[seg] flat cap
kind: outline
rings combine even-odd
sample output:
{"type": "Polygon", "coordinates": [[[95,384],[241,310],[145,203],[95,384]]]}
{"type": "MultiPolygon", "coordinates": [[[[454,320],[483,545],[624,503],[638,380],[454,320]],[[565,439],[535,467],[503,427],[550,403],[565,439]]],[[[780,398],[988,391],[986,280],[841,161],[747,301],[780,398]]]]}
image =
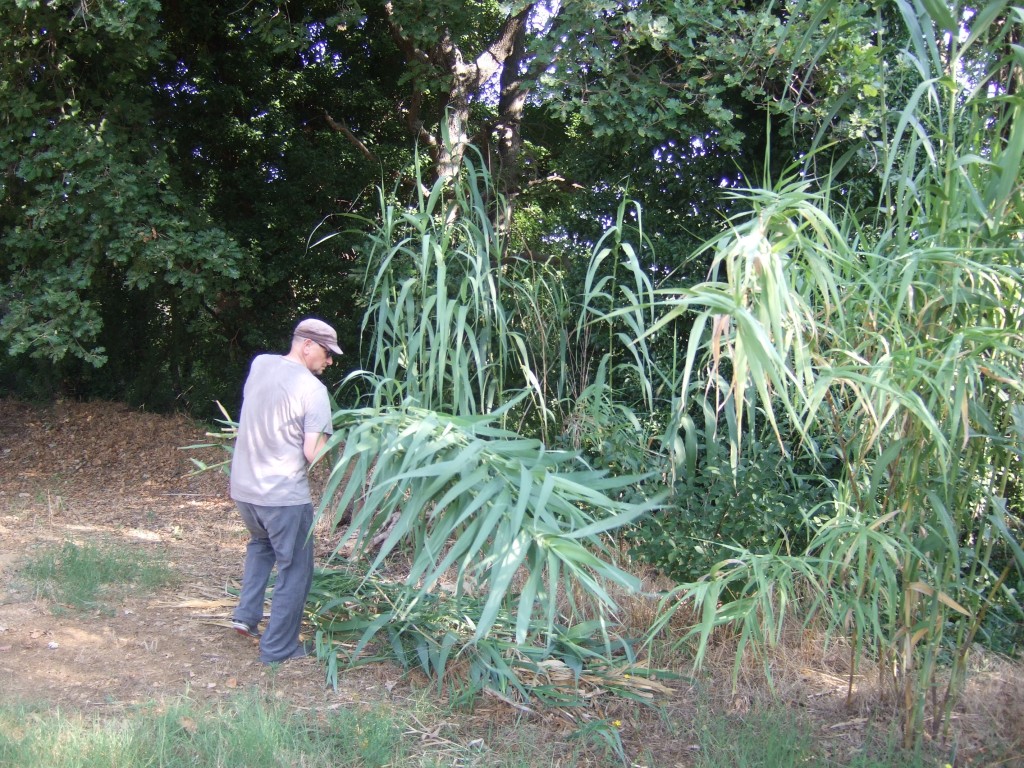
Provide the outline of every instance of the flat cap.
{"type": "Polygon", "coordinates": [[[338,345],[336,331],[327,323],[315,318],[308,318],[301,321],[296,327],[292,336],[311,340],[329,349],[335,354],[341,355],[342,351],[338,345]]]}

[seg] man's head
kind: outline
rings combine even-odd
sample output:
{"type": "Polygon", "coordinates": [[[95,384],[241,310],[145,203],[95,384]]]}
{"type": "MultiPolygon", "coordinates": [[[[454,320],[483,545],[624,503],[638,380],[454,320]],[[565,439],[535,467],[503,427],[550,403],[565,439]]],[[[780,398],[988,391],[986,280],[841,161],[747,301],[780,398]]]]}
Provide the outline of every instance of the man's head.
{"type": "Polygon", "coordinates": [[[291,354],[301,360],[311,372],[320,375],[332,362],[332,355],[342,353],[337,341],[337,334],[331,326],[320,320],[313,318],[303,319],[297,326],[293,334],[291,354]]]}

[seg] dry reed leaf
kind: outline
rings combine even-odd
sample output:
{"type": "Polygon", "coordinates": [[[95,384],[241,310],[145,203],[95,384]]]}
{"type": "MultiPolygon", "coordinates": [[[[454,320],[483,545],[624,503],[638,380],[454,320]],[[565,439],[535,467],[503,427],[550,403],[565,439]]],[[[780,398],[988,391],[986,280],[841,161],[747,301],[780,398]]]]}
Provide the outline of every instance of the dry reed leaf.
{"type": "Polygon", "coordinates": [[[528,714],[536,714],[535,711],[526,705],[516,701],[491,688],[483,688],[484,694],[496,699],[501,702],[513,708],[528,714]]]}
{"type": "Polygon", "coordinates": [[[868,722],[868,719],[864,717],[859,717],[849,720],[834,724],[828,727],[829,730],[837,730],[849,727],[854,727],[863,725],[868,722]]]}
{"type": "Polygon", "coordinates": [[[565,691],[574,693],[585,701],[606,695],[616,695],[627,690],[631,696],[652,700],[656,695],[671,696],[675,690],[652,678],[636,675],[637,666],[601,673],[583,673],[577,678],[575,672],[559,659],[546,659],[536,663],[540,670],[525,670],[519,673],[520,679],[530,687],[553,686],[565,691]]]}
{"type": "Polygon", "coordinates": [[[149,606],[158,608],[199,609],[204,609],[233,608],[237,603],[237,598],[223,598],[219,599],[190,599],[175,601],[161,600],[149,602],[149,606]]]}

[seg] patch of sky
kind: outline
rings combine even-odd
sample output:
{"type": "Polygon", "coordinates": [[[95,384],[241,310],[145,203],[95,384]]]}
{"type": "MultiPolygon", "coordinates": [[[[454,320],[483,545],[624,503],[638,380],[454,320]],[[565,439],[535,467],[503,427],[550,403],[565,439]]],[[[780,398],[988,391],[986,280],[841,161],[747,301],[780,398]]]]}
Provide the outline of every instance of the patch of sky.
{"type": "Polygon", "coordinates": [[[306,25],[309,46],[298,54],[303,66],[327,66],[336,72],[344,68],[344,59],[337,51],[332,51],[330,43],[327,37],[327,26],[320,22],[313,22],[306,25]]]}
{"type": "MultiPolygon", "coordinates": [[[[714,135],[709,133],[703,136],[693,136],[686,139],[671,139],[657,146],[653,151],[653,158],[658,172],[676,180],[682,180],[686,174],[679,172],[689,164],[699,159],[713,156],[719,150],[714,135]]],[[[729,188],[738,186],[741,181],[739,176],[734,177],[722,176],[717,183],[720,188],[729,188]]]]}
{"type": "Polygon", "coordinates": [[[261,165],[261,170],[264,175],[265,181],[269,183],[281,180],[285,178],[283,171],[279,168],[271,164],[265,163],[261,165]]]}
{"type": "Polygon", "coordinates": [[[173,103],[177,105],[183,96],[195,96],[199,94],[199,89],[191,77],[187,66],[185,62],[178,60],[175,65],[172,75],[164,83],[154,79],[151,84],[157,90],[163,90],[169,94],[173,103]]]}

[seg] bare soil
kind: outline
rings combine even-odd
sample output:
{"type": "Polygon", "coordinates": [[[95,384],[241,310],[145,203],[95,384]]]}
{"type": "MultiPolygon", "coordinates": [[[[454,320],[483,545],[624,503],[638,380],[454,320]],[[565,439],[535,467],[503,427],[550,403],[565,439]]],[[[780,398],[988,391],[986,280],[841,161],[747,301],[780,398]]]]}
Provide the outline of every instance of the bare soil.
{"type": "Polygon", "coordinates": [[[65,708],[109,708],[186,695],[194,699],[215,700],[252,687],[269,690],[302,708],[335,705],[374,697],[387,676],[358,670],[347,674],[344,688],[327,689],[315,659],[294,660],[271,669],[259,663],[257,643],[230,630],[231,586],[238,586],[247,536],[227,493],[227,477],[216,470],[193,476],[190,454],[212,463],[222,459],[220,450],[182,451],[181,447],[206,441],[203,429],[184,416],[170,417],[136,411],[120,404],[62,402],[43,408],[0,399],[0,680],[0,700],[50,703],[65,708]],[[62,609],[36,597],[31,586],[17,575],[20,566],[39,552],[68,542],[98,544],[120,542],[155,554],[177,574],[176,584],[153,595],[124,597],[107,609],[88,613],[62,609]]]}
{"type": "MultiPolygon", "coordinates": [[[[282,699],[295,709],[315,711],[429,697],[426,680],[384,662],[343,672],[337,690],[327,685],[316,659],[295,660],[272,668],[258,663],[256,642],[230,631],[231,587],[238,585],[247,537],[227,492],[227,477],[217,471],[194,475],[189,455],[213,464],[223,456],[217,449],[183,452],[182,447],[205,441],[204,429],[185,416],[155,415],[112,403],[59,402],[43,407],[0,398],[0,704],[32,703],[101,714],[144,703],[183,697],[213,703],[252,688],[282,699]],[[178,583],[155,594],[123,596],[106,609],[86,613],[64,610],[38,597],[18,571],[36,553],[67,542],[122,543],[156,554],[177,573],[178,583]]],[[[824,652],[819,638],[797,638],[779,662],[775,695],[815,724],[815,733],[838,759],[860,748],[867,727],[892,716],[867,679],[858,678],[852,699],[847,699],[846,657],[840,648],[824,652]]],[[[766,693],[757,675],[741,675],[739,689],[730,686],[731,655],[723,647],[720,661],[697,687],[677,683],[663,719],[632,703],[605,699],[594,703],[595,715],[618,722],[629,755],[651,750],[659,767],[690,766],[694,753],[692,725],[697,707],[712,705],[737,718],[755,710],[766,693]]],[[[1024,765],[1024,667],[1001,659],[983,656],[953,721],[958,766],[1024,765]]],[[[537,728],[544,742],[567,741],[572,726],[556,713],[528,715],[488,696],[470,714],[422,731],[423,740],[484,737],[499,725],[537,728]]],[[[318,554],[325,557],[336,544],[326,530],[318,532],[318,554]]],[[[639,604],[625,610],[650,610],[639,604]]]]}

